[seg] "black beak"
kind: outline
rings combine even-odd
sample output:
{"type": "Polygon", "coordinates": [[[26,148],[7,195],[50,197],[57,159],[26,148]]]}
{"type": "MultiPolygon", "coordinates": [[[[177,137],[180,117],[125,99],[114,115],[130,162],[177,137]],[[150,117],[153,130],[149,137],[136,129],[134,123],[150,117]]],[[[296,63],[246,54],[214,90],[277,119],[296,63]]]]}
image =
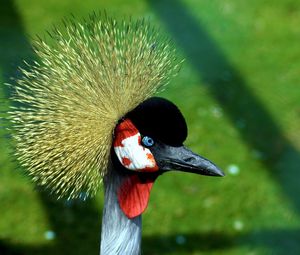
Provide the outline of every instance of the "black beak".
{"type": "Polygon", "coordinates": [[[160,169],[164,171],[172,170],[176,170],[204,175],[213,176],[226,176],[217,166],[207,159],[201,156],[194,153],[190,150],[183,146],[176,147],[170,146],[163,144],[156,144],[151,150],[160,169]]]}

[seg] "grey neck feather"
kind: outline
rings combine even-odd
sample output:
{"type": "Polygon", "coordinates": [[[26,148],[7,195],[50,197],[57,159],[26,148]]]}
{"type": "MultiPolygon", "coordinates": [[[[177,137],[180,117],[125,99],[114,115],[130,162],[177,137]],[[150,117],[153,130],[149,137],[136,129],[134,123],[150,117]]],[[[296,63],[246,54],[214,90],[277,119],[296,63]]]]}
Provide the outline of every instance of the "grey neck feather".
{"type": "Polygon", "coordinates": [[[104,178],[105,196],[105,201],[104,205],[102,223],[101,242],[100,255],[116,255],[120,254],[133,255],[137,255],[141,253],[141,233],[142,221],[141,216],[136,217],[132,219],[128,219],[125,215],[120,208],[117,197],[117,191],[122,181],[126,177],[121,175],[112,167],[109,172],[104,178]]]}

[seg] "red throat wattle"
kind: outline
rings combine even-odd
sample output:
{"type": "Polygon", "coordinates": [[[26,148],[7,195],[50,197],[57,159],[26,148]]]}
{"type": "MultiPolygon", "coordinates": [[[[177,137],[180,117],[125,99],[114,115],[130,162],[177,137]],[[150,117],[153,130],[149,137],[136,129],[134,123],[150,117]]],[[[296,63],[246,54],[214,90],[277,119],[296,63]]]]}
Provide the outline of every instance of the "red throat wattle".
{"type": "Polygon", "coordinates": [[[140,215],[144,212],[147,207],[150,196],[151,190],[156,177],[146,178],[147,179],[142,178],[137,174],[133,174],[124,180],[119,189],[118,194],[118,200],[120,207],[125,215],[129,218],[133,218],[140,215]]]}

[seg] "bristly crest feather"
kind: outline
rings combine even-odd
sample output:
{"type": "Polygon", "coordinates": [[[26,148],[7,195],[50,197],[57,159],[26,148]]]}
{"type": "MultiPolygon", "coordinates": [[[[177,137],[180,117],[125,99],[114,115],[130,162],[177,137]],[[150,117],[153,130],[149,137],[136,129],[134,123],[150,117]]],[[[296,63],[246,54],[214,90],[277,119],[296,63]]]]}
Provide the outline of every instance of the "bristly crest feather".
{"type": "Polygon", "coordinates": [[[93,15],[80,24],[73,19],[64,23],[65,27],[63,31],[55,29],[50,34],[50,42],[39,39],[34,43],[34,50],[39,60],[21,70],[23,75],[21,79],[16,81],[15,92],[11,99],[16,103],[11,107],[10,116],[16,148],[16,154],[20,162],[28,171],[35,182],[48,188],[59,197],[77,198],[81,192],[85,192],[90,196],[94,195],[107,170],[114,129],[119,119],[146,99],[152,96],[159,89],[168,82],[171,76],[177,73],[180,62],[176,57],[174,48],[166,38],[162,38],[153,27],[143,20],[134,21],[128,20],[119,22],[104,15],[93,15]]]}

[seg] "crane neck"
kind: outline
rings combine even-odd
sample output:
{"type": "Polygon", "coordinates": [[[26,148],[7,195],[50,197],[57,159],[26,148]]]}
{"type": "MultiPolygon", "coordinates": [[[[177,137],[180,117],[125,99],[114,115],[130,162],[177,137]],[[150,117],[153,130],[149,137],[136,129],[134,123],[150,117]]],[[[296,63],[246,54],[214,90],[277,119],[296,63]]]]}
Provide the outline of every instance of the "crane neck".
{"type": "Polygon", "coordinates": [[[130,219],[123,213],[119,205],[117,195],[118,190],[121,184],[127,176],[125,175],[121,175],[118,170],[111,166],[110,172],[104,177],[105,200],[104,205],[102,223],[101,242],[100,255],[122,254],[126,254],[139,255],[141,252],[141,240],[142,220],[141,215],[134,218],[130,219]]]}

